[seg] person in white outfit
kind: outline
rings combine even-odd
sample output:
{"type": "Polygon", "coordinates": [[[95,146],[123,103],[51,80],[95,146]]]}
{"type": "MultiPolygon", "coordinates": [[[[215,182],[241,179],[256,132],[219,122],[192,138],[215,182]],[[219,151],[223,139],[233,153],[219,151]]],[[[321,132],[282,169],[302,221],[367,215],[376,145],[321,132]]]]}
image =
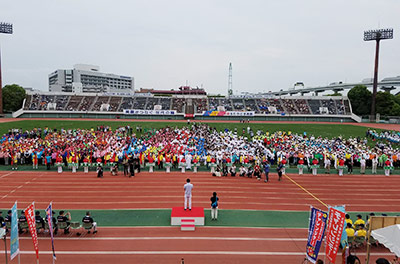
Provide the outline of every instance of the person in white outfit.
{"type": "Polygon", "coordinates": [[[361,157],[360,164],[360,172],[361,174],[365,174],[366,165],[366,161],[364,157],[361,157]]]}
{"type": "Polygon", "coordinates": [[[190,179],[188,179],[187,178],[186,183],[184,186],[185,195],[184,193],[184,210],[187,210],[187,205],[189,200],[189,210],[191,210],[192,204],[192,194],[193,184],[190,183],[190,179]]]}
{"type": "Polygon", "coordinates": [[[377,173],[378,159],[376,154],[375,156],[372,160],[372,174],[376,174],[377,173]]]}

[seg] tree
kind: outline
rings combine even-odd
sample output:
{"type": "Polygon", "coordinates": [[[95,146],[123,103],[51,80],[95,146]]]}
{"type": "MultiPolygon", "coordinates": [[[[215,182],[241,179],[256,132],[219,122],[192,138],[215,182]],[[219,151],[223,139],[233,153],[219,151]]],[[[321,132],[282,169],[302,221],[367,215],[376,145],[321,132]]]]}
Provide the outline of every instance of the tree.
{"type": "Polygon", "coordinates": [[[22,106],[24,100],[26,96],[26,91],[20,86],[16,84],[11,84],[13,85],[7,85],[3,87],[2,91],[3,103],[3,107],[5,112],[11,112],[19,110],[22,106]]]}
{"type": "Polygon", "coordinates": [[[357,114],[358,115],[369,115],[371,110],[372,93],[368,90],[366,86],[362,85],[357,85],[350,90],[347,95],[351,103],[353,113],[357,114]]]}
{"type": "Polygon", "coordinates": [[[398,115],[398,112],[399,106],[396,102],[396,99],[394,95],[389,93],[390,92],[379,92],[377,93],[376,102],[376,112],[380,114],[382,116],[393,116],[398,115]]]}

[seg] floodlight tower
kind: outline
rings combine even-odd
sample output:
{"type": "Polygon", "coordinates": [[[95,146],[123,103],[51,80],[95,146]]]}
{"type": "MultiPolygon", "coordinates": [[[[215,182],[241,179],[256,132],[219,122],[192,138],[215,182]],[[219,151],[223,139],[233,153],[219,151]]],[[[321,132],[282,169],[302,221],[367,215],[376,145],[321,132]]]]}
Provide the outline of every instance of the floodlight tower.
{"type": "Polygon", "coordinates": [[[374,73],[373,90],[372,97],[371,114],[370,119],[371,121],[375,120],[376,104],[376,99],[378,80],[378,74],[379,54],[380,40],[391,39],[393,39],[393,29],[376,29],[378,30],[374,30],[364,31],[364,41],[370,41],[375,40],[376,42],[375,63],[374,73]]]}
{"type": "MultiPolygon", "coordinates": [[[[9,23],[0,22],[0,33],[8,34],[12,34],[13,32],[13,25],[9,23]]],[[[2,93],[2,82],[1,65],[1,48],[0,50],[0,115],[3,114],[3,110],[2,93]]]]}
{"type": "Polygon", "coordinates": [[[232,84],[232,63],[229,64],[229,69],[228,84],[228,96],[232,96],[233,95],[232,84]]]}

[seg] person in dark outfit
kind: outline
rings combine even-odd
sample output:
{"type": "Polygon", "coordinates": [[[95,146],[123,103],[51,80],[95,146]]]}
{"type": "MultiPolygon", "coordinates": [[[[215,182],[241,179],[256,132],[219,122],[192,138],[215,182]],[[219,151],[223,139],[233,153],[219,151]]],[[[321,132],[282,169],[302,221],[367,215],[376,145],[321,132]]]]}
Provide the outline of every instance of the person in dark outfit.
{"type": "Polygon", "coordinates": [[[133,159],[134,163],[133,161],[134,165],[134,169],[136,169],[139,174],[140,172],[140,161],[138,156],[136,154],[135,157],[133,159]]]}
{"type": "Polygon", "coordinates": [[[280,162],[277,168],[278,176],[278,180],[281,181],[282,175],[283,164],[281,163],[280,162]]]}
{"type": "Polygon", "coordinates": [[[135,176],[135,161],[133,157],[130,157],[129,160],[129,173],[130,173],[129,177],[131,177],[135,176]]]}
{"type": "Polygon", "coordinates": [[[67,223],[67,227],[64,230],[64,234],[68,234],[69,232],[70,226],[71,216],[70,212],[68,212],[65,214],[64,214],[65,212],[64,211],[60,211],[59,214],[58,218],[57,216],[57,220],[59,223],[63,222],[67,223]]]}
{"type": "Polygon", "coordinates": [[[213,192],[213,196],[210,198],[211,204],[211,219],[213,220],[217,220],[218,214],[218,204],[219,198],[217,197],[217,193],[215,192],[213,192]]]}
{"type": "Polygon", "coordinates": [[[39,232],[42,228],[44,232],[45,227],[45,223],[43,218],[41,217],[40,212],[41,211],[36,211],[35,214],[35,221],[37,230],[39,230],[39,232]]]}
{"type": "Polygon", "coordinates": [[[97,177],[102,178],[103,176],[103,170],[102,166],[98,166],[97,171],[97,177]]]}
{"type": "MultiPolygon", "coordinates": [[[[56,212],[54,211],[52,211],[52,228],[54,229],[54,233],[56,236],[58,232],[57,221],[57,220],[55,216],[56,212]]],[[[47,216],[45,219],[46,222],[48,222],[47,216]]]]}
{"type": "Polygon", "coordinates": [[[2,215],[2,211],[0,211],[0,227],[4,227],[5,226],[5,222],[3,216],[2,215]]]}
{"type": "Polygon", "coordinates": [[[21,235],[24,231],[28,231],[28,228],[22,228],[22,224],[25,224],[27,221],[24,210],[23,211],[22,209],[21,214],[18,219],[18,224],[19,232],[21,235]]]}
{"type": "MultiPolygon", "coordinates": [[[[94,221],[89,211],[87,211],[85,217],[83,217],[82,222],[88,224],[92,224],[93,234],[97,233],[97,223],[95,222],[94,221]]],[[[88,230],[88,234],[89,233],[92,231],[88,230]]]]}
{"type": "MultiPolygon", "coordinates": [[[[11,219],[12,211],[10,210],[6,213],[8,213],[4,220],[5,226],[7,226],[7,224],[11,226],[11,219]]],[[[6,232],[8,232],[8,230],[6,227],[6,232]]]]}

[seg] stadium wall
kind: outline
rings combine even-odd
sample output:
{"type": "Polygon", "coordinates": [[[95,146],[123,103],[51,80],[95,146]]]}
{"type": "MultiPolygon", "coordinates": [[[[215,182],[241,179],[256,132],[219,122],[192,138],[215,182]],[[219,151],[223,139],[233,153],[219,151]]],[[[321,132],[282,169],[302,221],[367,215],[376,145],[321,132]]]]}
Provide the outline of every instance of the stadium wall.
{"type": "MultiPolygon", "coordinates": [[[[154,120],[158,119],[173,120],[186,120],[184,114],[166,115],[127,115],[121,112],[97,112],[51,111],[47,111],[19,110],[13,114],[13,118],[81,118],[104,119],[145,119],[154,120]]],[[[239,116],[211,116],[195,115],[194,119],[199,120],[238,121],[242,120],[261,121],[303,121],[326,122],[359,122],[362,120],[356,120],[357,116],[341,115],[284,115],[286,116],[270,114],[268,115],[256,115],[247,117],[239,116]]]]}

